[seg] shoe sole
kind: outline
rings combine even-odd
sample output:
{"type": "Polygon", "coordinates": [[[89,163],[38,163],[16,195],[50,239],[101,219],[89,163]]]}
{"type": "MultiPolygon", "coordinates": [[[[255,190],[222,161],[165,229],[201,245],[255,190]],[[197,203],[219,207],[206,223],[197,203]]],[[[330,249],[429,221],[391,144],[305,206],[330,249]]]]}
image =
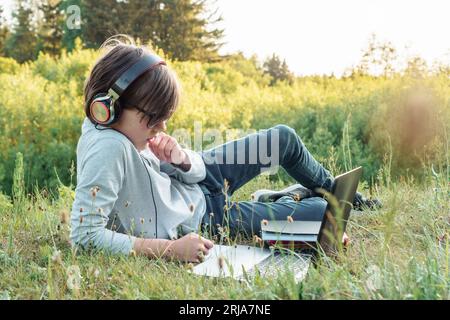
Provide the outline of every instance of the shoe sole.
{"type": "Polygon", "coordinates": [[[279,193],[284,193],[293,191],[299,188],[305,188],[303,185],[299,184],[295,184],[293,185],[288,187],[282,190],[278,191],[271,190],[267,189],[262,189],[258,190],[252,194],[251,195],[251,201],[254,202],[258,202],[262,195],[263,196],[268,196],[279,193]]]}

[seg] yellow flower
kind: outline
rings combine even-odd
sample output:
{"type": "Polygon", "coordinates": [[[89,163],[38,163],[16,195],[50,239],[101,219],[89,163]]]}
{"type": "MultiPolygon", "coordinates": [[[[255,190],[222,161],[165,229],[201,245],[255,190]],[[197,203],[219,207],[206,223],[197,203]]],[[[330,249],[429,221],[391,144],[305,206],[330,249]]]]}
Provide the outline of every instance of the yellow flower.
{"type": "Polygon", "coordinates": [[[67,268],[67,276],[68,274],[67,283],[67,287],[71,290],[79,290],[81,286],[82,277],[81,275],[80,268],[76,265],[72,265],[67,268]]]}
{"type": "Polygon", "coordinates": [[[60,218],[61,224],[67,224],[69,220],[69,214],[67,210],[65,209],[63,210],[62,210],[60,214],[60,218]]]}

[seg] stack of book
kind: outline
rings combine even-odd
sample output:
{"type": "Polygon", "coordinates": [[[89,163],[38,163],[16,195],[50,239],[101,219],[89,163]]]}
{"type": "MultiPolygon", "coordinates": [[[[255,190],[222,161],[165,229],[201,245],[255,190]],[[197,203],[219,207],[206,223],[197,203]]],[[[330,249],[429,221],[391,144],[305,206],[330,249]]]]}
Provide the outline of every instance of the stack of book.
{"type": "Polygon", "coordinates": [[[272,221],[266,221],[261,224],[261,239],[270,246],[281,247],[291,249],[302,249],[315,247],[318,239],[318,235],[320,231],[321,221],[294,221],[290,222],[285,220],[280,221],[276,220],[272,221]]]}

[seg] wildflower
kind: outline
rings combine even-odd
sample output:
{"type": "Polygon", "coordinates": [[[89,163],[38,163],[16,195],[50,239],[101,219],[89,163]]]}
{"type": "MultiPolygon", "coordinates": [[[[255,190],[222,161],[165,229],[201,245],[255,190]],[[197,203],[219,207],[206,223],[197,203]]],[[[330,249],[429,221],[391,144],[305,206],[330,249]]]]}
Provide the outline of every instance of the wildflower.
{"type": "Polygon", "coordinates": [[[186,266],[186,269],[191,270],[193,270],[194,266],[192,263],[188,263],[186,266]]]}
{"type": "Polygon", "coordinates": [[[61,224],[67,224],[69,220],[69,214],[67,210],[62,210],[60,214],[60,220],[61,224]]]}
{"type": "Polygon", "coordinates": [[[78,266],[76,265],[72,265],[67,268],[67,276],[68,274],[67,282],[67,287],[71,290],[79,290],[81,285],[82,278],[80,270],[78,266]]]}
{"type": "Polygon", "coordinates": [[[204,255],[203,251],[199,251],[197,255],[199,259],[200,262],[204,261],[204,255]]]}
{"type": "Polygon", "coordinates": [[[268,224],[268,220],[264,219],[263,218],[262,223],[263,225],[267,226],[268,224]]]}
{"type": "Polygon", "coordinates": [[[256,235],[253,236],[253,241],[259,245],[262,245],[263,244],[263,240],[259,237],[256,235]]]}
{"type": "Polygon", "coordinates": [[[368,277],[366,281],[366,287],[371,291],[375,291],[381,288],[382,282],[381,275],[381,271],[379,267],[375,265],[370,265],[366,270],[368,277]]]}
{"type": "Polygon", "coordinates": [[[55,250],[52,255],[51,260],[54,262],[58,262],[56,263],[62,264],[61,253],[59,250],[55,250]]]}
{"type": "Polygon", "coordinates": [[[223,269],[225,265],[225,260],[223,256],[220,256],[218,260],[219,269],[222,270],[223,270],[223,269]]]}
{"type": "Polygon", "coordinates": [[[92,197],[95,198],[97,194],[100,190],[101,189],[97,186],[96,186],[94,187],[93,187],[90,189],[92,197]]]}
{"type": "Polygon", "coordinates": [[[225,191],[228,190],[229,184],[228,180],[226,179],[224,179],[224,189],[225,191]]]}
{"type": "Polygon", "coordinates": [[[446,234],[444,234],[442,235],[437,237],[439,247],[440,246],[446,245],[445,244],[446,238],[446,234]]]}
{"type": "Polygon", "coordinates": [[[292,223],[294,221],[292,217],[293,216],[287,216],[287,219],[288,223],[292,223]]]}

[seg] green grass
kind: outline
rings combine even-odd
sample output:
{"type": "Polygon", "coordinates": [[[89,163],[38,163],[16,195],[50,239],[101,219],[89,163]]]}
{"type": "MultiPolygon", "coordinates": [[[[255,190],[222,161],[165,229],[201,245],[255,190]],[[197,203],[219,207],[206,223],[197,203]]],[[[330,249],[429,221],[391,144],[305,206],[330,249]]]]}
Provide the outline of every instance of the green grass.
{"type": "MultiPolygon", "coordinates": [[[[141,257],[111,256],[103,253],[73,252],[68,242],[69,227],[65,221],[70,210],[73,192],[69,187],[61,187],[57,200],[39,190],[17,202],[19,207],[10,205],[6,199],[0,197],[0,298],[13,299],[227,299],[449,299],[449,228],[450,224],[449,185],[447,178],[430,179],[428,184],[417,185],[412,178],[377,186],[375,194],[384,202],[384,207],[377,211],[366,211],[352,216],[347,230],[352,241],[349,249],[335,260],[325,258],[316,268],[310,268],[307,278],[300,284],[296,285],[290,272],[283,272],[272,278],[256,278],[252,281],[240,283],[227,278],[215,279],[193,276],[185,265],[172,262],[151,260],[141,257]]],[[[252,191],[259,188],[280,188],[284,185],[279,181],[274,182],[261,175],[243,187],[233,196],[234,200],[248,200],[252,191]]]]}

